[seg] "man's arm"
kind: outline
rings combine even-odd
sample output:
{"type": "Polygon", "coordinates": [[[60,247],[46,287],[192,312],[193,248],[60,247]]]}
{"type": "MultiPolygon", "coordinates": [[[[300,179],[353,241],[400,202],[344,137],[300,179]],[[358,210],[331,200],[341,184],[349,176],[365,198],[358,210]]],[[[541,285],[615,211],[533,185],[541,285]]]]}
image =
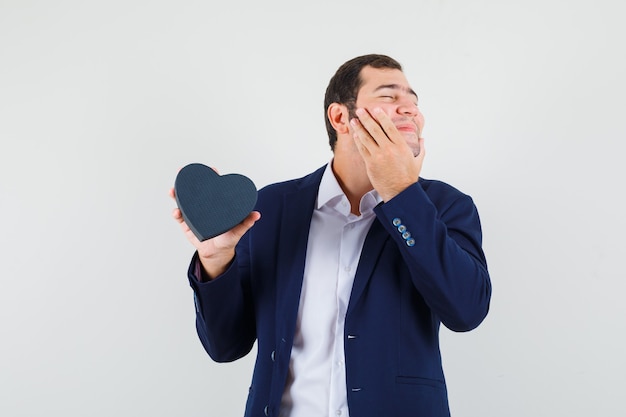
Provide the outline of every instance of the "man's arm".
{"type": "Polygon", "coordinates": [[[468,331],[479,325],[488,313],[491,294],[491,284],[485,257],[481,247],[482,241],[481,227],[477,211],[470,197],[459,192],[446,184],[433,182],[426,191],[421,183],[413,184],[391,200],[377,207],[375,211],[379,219],[390,235],[396,242],[412,276],[413,283],[431,309],[440,319],[445,326],[454,331],[468,331]]]}
{"type": "MultiPolygon", "coordinates": [[[[253,345],[256,335],[251,297],[235,259],[235,248],[244,234],[251,228],[260,217],[260,212],[253,211],[238,225],[223,234],[202,242],[198,240],[183,219],[181,211],[177,207],[173,212],[173,216],[196,251],[191,262],[188,273],[189,282],[194,291],[194,298],[196,309],[196,326],[199,337],[206,351],[215,361],[224,362],[236,360],[249,352],[253,345]]],[[[169,195],[175,199],[175,192],[172,188],[169,195]]]]}
{"type": "Polygon", "coordinates": [[[358,120],[351,121],[354,132],[354,140],[366,164],[368,178],[385,202],[375,210],[384,226],[397,241],[403,256],[412,273],[414,284],[434,312],[449,329],[459,331],[471,330],[483,320],[488,311],[491,293],[491,284],[482,247],[482,235],[478,213],[471,199],[448,186],[440,187],[430,197],[418,182],[425,154],[423,138],[419,137],[420,153],[416,157],[390,118],[382,111],[375,109],[371,113],[364,109],[357,109],[358,120]]]}

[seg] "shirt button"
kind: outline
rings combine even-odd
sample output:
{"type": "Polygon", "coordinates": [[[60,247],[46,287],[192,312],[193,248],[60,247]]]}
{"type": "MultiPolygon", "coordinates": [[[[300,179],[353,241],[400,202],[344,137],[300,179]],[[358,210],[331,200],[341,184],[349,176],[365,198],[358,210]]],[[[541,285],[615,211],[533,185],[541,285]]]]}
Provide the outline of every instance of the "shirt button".
{"type": "Polygon", "coordinates": [[[336,416],[337,414],[338,416],[342,414],[342,411],[341,410],[337,410],[336,412],[336,416]]]}
{"type": "Polygon", "coordinates": [[[264,414],[267,416],[269,416],[269,406],[266,406],[264,409],[264,414]]]}
{"type": "Polygon", "coordinates": [[[400,233],[404,233],[406,230],[406,226],[401,224],[401,225],[398,226],[397,229],[400,233]]]}
{"type": "Polygon", "coordinates": [[[392,220],[392,224],[395,226],[399,226],[402,222],[400,218],[395,218],[392,220]]]}
{"type": "Polygon", "coordinates": [[[403,239],[407,240],[411,237],[411,233],[407,231],[405,231],[402,235],[403,239]]]}
{"type": "Polygon", "coordinates": [[[275,351],[272,351],[271,354],[271,359],[273,363],[275,360],[275,351]]]}
{"type": "Polygon", "coordinates": [[[407,246],[411,247],[415,245],[415,240],[412,238],[411,238],[407,240],[406,241],[407,246]]]}

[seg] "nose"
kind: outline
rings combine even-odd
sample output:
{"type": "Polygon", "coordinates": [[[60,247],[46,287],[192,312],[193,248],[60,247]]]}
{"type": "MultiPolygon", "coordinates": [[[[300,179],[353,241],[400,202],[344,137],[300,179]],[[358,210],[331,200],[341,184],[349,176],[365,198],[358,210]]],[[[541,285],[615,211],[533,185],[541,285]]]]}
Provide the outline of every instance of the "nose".
{"type": "Polygon", "coordinates": [[[419,109],[417,105],[409,98],[403,98],[398,104],[397,112],[401,115],[412,118],[416,117],[419,113],[419,109]]]}

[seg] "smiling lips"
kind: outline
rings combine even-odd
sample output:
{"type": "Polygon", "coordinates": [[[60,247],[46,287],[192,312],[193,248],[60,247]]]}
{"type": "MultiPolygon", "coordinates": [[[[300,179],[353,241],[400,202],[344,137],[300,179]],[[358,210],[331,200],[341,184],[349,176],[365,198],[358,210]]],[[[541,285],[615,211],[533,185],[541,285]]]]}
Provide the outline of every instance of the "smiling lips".
{"type": "Polygon", "coordinates": [[[398,130],[402,132],[417,133],[417,126],[413,123],[400,123],[402,124],[397,124],[396,127],[398,130]]]}

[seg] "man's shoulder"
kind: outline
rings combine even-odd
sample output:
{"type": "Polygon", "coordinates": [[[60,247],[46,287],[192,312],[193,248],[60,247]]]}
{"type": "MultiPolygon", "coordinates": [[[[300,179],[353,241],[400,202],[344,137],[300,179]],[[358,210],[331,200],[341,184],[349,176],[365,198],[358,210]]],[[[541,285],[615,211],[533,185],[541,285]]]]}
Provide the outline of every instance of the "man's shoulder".
{"type": "Polygon", "coordinates": [[[420,177],[418,183],[426,190],[430,190],[439,192],[458,193],[462,193],[460,190],[448,183],[440,180],[435,179],[431,179],[420,177]]]}
{"type": "Polygon", "coordinates": [[[285,210],[295,211],[301,214],[306,213],[313,210],[320,183],[325,167],[323,167],[303,177],[275,183],[262,187],[259,191],[255,209],[262,213],[261,223],[266,223],[271,224],[278,221],[281,217],[285,215],[285,210]]]}
{"type": "Polygon", "coordinates": [[[313,172],[302,177],[279,182],[270,184],[263,187],[259,191],[259,197],[271,198],[274,197],[307,189],[310,187],[319,188],[319,184],[325,168],[323,165],[322,167],[313,172]]]}
{"type": "Polygon", "coordinates": [[[420,177],[418,182],[431,200],[446,201],[454,201],[462,198],[471,200],[471,197],[450,184],[440,180],[428,179],[420,177]]]}

